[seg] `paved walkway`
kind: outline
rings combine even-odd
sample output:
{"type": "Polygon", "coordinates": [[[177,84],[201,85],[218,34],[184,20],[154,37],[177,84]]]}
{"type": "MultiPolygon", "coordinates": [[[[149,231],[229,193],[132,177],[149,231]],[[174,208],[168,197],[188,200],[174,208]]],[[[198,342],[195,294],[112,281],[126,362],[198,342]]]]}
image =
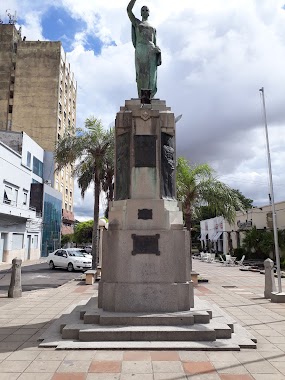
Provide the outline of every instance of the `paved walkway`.
{"type": "Polygon", "coordinates": [[[218,264],[211,264],[194,261],[194,269],[209,280],[208,284],[199,285],[195,291],[197,296],[217,304],[255,335],[258,340],[257,350],[242,350],[238,352],[209,352],[161,351],[154,352],[144,351],[60,351],[38,348],[37,339],[52,321],[79,301],[87,301],[96,290],[97,285],[87,286],[78,281],[72,281],[56,289],[47,289],[24,293],[21,299],[0,298],[0,380],[159,380],[245,380],[249,379],[266,380],[274,380],[285,379],[285,304],[273,304],[263,298],[264,276],[258,273],[242,272],[235,267],[223,267],[218,264]]]}

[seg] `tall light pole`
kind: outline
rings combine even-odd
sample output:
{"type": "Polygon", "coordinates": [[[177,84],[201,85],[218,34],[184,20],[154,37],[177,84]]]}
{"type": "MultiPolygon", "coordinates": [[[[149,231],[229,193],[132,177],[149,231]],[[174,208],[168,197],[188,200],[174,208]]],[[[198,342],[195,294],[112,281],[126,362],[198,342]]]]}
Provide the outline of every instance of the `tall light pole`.
{"type": "Polygon", "coordinates": [[[279,293],[282,293],[281,273],[280,268],[280,258],[279,253],[278,236],[277,227],[276,214],[274,198],[273,184],[272,175],[271,161],[270,152],[268,132],[267,121],[265,102],[264,88],[263,87],[259,90],[262,99],[263,107],[264,122],[265,126],[266,140],[267,151],[268,167],[269,172],[270,192],[270,196],[272,209],[273,223],[274,241],[277,272],[278,280],[278,287],[279,293]]]}

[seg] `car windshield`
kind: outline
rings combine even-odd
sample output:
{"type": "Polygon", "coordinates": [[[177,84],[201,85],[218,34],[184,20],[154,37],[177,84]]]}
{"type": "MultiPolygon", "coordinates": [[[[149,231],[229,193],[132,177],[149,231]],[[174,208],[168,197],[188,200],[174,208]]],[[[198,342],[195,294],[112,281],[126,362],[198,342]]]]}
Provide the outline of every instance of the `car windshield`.
{"type": "Polygon", "coordinates": [[[81,257],[85,257],[84,253],[80,250],[78,251],[69,251],[68,249],[67,253],[68,251],[69,256],[81,257]]]}

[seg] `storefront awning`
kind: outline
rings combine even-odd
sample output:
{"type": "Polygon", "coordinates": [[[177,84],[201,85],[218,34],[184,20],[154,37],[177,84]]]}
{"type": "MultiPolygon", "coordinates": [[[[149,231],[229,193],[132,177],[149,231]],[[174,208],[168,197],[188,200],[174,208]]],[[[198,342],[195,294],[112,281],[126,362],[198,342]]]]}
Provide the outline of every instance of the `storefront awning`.
{"type": "Polygon", "coordinates": [[[216,242],[220,237],[222,235],[223,231],[219,231],[219,233],[218,231],[214,237],[213,237],[212,241],[216,242]]]}

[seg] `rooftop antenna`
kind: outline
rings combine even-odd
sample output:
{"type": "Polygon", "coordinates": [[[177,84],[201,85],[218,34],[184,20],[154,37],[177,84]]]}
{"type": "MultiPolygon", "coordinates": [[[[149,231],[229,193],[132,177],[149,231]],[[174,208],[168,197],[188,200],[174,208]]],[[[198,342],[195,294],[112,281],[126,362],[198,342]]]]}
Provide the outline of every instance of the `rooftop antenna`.
{"type": "Polygon", "coordinates": [[[8,23],[12,25],[15,25],[17,22],[17,17],[16,10],[13,16],[10,12],[9,14],[9,8],[8,10],[7,8],[6,13],[9,19],[9,22],[8,23]]]}

